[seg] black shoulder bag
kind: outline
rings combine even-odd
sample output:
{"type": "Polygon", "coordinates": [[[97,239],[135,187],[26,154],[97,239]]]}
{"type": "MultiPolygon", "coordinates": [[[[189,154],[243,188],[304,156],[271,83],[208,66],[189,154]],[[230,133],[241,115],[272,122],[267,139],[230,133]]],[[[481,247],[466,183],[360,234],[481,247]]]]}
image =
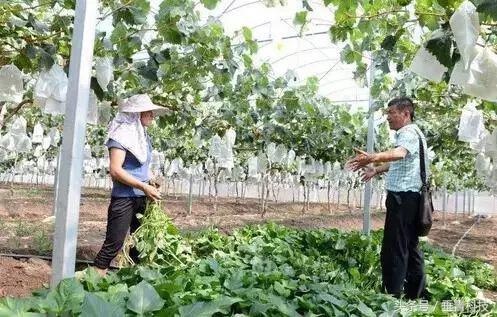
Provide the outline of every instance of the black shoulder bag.
{"type": "Polygon", "coordinates": [[[418,236],[427,236],[432,226],[432,220],[433,206],[431,192],[429,185],[427,184],[427,180],[425,162],[425,157],[424,148],[421,137],[418,132],[419,141],[420,163],[420,174],[422,182],[420,202],[419,207],[418,218],[416,222],[417,224],[417,230],[418,236]]]}

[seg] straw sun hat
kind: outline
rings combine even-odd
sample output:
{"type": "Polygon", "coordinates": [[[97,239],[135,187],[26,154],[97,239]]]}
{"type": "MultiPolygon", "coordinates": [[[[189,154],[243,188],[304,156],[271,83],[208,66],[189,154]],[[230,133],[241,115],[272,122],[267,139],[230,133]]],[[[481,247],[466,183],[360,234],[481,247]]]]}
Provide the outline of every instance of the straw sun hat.
{"type": "Polygon", "coordinates": [[[153,111],[155,115],[165,115],[169,110],[164,107],[155,105],[147,94],[138,94],[130,97],[126,99],[121,103],[119,108],[121,112],[136,113],[149,111],[153,111]]]}

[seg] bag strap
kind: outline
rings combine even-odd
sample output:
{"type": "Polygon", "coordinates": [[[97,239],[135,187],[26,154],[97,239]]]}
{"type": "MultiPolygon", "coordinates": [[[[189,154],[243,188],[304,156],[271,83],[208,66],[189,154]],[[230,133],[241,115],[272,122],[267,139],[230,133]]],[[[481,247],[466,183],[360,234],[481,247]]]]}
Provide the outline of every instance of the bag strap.
{"type": "Polygon", "coordinates": [[[425,155],[424,148],[421,136],[415,127],[416,134],[417,133],[418,134],[419,144],[419,150],[420,156],[419,154],[420,164],[420,175],[423,187],[427,187],[427,179],[426,172],[425,159],[425,155]]]}

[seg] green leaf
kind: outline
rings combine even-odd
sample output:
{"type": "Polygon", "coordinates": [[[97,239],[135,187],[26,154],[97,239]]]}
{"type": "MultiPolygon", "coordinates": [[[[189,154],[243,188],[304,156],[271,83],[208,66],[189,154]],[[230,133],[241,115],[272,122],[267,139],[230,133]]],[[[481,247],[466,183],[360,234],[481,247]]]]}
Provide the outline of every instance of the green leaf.
{"type": "Polygon", "coordinates": [[[286,315],[291,317],[296,316],[300,316],[296,310],[297,306],[284,300],[282,297],[271,294],[269,297],[269,301],[272,305],[278,309],[278,311],[286,315]]]}
{"type": "Polygon", "coordinates": [[[242,301],[242,299],[225,296],[222,296],[221,298],[208,302],[198,302],[188,305],[179,307],[179,312],[181,317],[188,317],[192,316],[201,317],[210,317],[216,313],[229,314],[231,306],[234,304],[242,301]]]}
{"type": "Polygon", "coordinates": [[[303,0],[302,3],[303,7],[307,10],[309,11],[313,11],[313,10],[308,1],[307,0],[303,0]]]}
{"type": "Polygon", "coordinates": [[[235,290],[239,289],[243,287],[243,282],[244,272],[242,271],[237,271],[231,275],[224,281],[223,286],[229,290],[235,290]]]}
{"type": "Polygon", "coordinates": [[[76,4],[76,0],[64,0],[63,3],[63,7],[66,9],[75,9],[76,4]]]}
{"type": "Polygon", "coordinates": [[[494,0],[485,0],[485,1],[477,5],[477,12],[481,13],[486,16],[488,16],[494,20],[497,20],[497,2],[494,0]]]}
{"type": "Polygon", "coordinates": [[[201,2],[207,9],[212,10],[216,7],[219,0],[201,0],[201,2]]]}
{"type": "Polygon", "coordinates": [[[163,307],[164,303],[157,292],[152,285],[147,282],[143,280],[138,284],[130,288],[130,294],[129,299],[127,304],[127,308],[134,312],[138,314],[145,314],[145,313],[159,310],[163,307]]]}
{"type": "Polygon", "coordinates": [[[366,305],[361,301],[360,300],[358,307],[357,305],[357,309],[361,312],[362,316],[371,317],[376,317],[376,315],[372,309],[366,305]]]}
{"type": "Polygon", "coordinates": [[[255,316],[262,315],[266,316],[266,312],[270,309],[271,309],[272,305],[270,304],[264,304],[258,301],[256,301],[251,305],[250,312],[250,316],[255,316]]]}
{"type": "Polygon", "coordinates": [[[114,28],[111,35],[110,39],[113,44],[119,45],[126,42],[127,38],[127,27],[121,22],[119,22],[114,28]]]}
{"type": "Polygon", "coordinates": [[[323,293],[318,295],[318,297],[322,300],[332,304],[338,307],[342,307],[346,306],[347,302],[343,300],[340,300],[335,297],[331,295],[326,293],[323,293]]]}
{"type": "Polygon", "coordinates": [[[341,239],[338,239],[334,247],[335,250],[341,250],[345,249],[346,244],[345,240],[340,238],[341,239]]]}
{"type": "Polygon", "coordinates": [[[249,42],[253,40],[252,37],[252,31],[251,29],[247,27],[243,27],[242,29],[242,33],[244,38],[246,42],[249,42]]]}
{"type": "Polygon", "coordinates": [[[40,307],[42,307],[44,311],[52,313],[60,314],[70,312],[76,314],[81,311],[81,304],[85,296],[85,292],[82,285],[74,278],[65,279],[60,282],[55,289],[50,291],[42,302],[40,307]]]}
{"type": "Polygon", "coordinates": [[[41,65],[43,69],[48,70],[53,66],[54,62],[55,62],[53,56],[48,53],[44,50],[40,48],[38,51],[38,52],[40,55],[40,65],[41,65]]]}
{"type": "MultiPolygon", "coordinates": [[[[105,93],[98,83],[96,77],[91,77],[90,87],[94,92],[97,97],[100,101],[104,99],[105,93]]],[[[93,277],[98,277],[95,275],[93,275],[93,277]]]]}
{"type": "Polygon", "coordinates": [[[148,267],[144,267],[140,266],[138,269],[140,276],[141,277],[145,280],[149,281],[153,281],[162,278],[163,275],[160,272],[160,271],[152,269],[148,267]]]}
{"type": "Polygon", "coordinates": [[[434,55],[441,64],[449,68],[453,67],[452,66],[452,41],[451,32],[442,30],[436,30],[426,44],[427,50],[434,55]]]}
{"type": "Polygon", "coordinates": [[[415,12],[418,16],[420,25],[426,27],[432,30],[436,30],[439,26],[439,22],[440,16],[438,15],[444,14],[444,10],[436,2],[436,0],[419,0],[415,2],[415,12]]]}
{"type": "Polygon", "coordinates": [[[23,317],[41,317],[46,315],[44,314],[31,312],[27,312],[33,309],[33,301],[29,299],[14,299],[9,297],[5,297],[7,298],[0,299],[0,317],[10,317],[14,316],[23,317]]]}
{"type": "Polygon", "coordinates": [[[330,29],[330,37],[332,41],[332,42],[336,43],[346,41],[349,33],[352,32],[352,28],[345,26],[337,25],[333,25],[330,29]]]}
{"type": "Polygon", "coordinates": [[[348,43],[342,50],[340,53],[341,60],[347,64],[351,64],[356,62],[360,62],[362,59],[362,54],[359,52],[355,50],[354,51],[348,43]]]}
{"type": "Polygon", "coordinates": [[[294,18],[293,23],[298,26],[304,26],[307,22],[307,17],[308,11],[301,11],[296,13],[294,18]]]}
{"type": "Polygon", "coordinates": [[[405,30],[405,29],[401,28],[403,29],[399,29],[396,33],[392,35],[387,35],[389,36],[385,37],[381,44],[381,48],[382,48],[385,50],[393,51],[394,48],[401,35],[404,34],[405,30]]]}
{"type": "Polygon", "coordinates": [[[98,316],[113,317],[117,317],[124,316],[125,312],[124,309],[114,304],[109,303],[97,296],[91,293],[86,293],[82,306],[82,310],[81,317],[91,317],[98,316]]]}

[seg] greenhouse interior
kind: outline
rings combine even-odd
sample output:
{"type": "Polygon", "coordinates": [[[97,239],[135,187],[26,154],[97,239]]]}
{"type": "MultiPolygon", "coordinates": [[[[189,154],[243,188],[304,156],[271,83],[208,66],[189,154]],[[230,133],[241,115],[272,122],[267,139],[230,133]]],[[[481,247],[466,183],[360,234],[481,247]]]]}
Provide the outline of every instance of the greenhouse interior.
{"type": "Polygon", "coordinates": [[[497,316],[497,1],[491,0],[0,0],[0,277],[0,316],[169,316],[173,317],[266,316],[497,316]]]}

